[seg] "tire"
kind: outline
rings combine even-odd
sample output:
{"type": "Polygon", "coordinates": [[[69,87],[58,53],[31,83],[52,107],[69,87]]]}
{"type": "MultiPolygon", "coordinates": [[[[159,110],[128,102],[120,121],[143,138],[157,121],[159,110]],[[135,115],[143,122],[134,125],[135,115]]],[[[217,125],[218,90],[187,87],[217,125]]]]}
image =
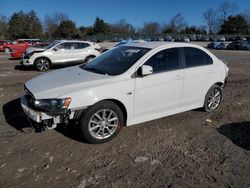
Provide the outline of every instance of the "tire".
{"type": "Polygon", "coordinates": [[[104,143],[113,139],[120,131],[123,125],[124,121],[123,113],[122,112],[120,108],[114,103],[110,101],[103,101],[98,103],[93,106],[83,114],[80,120],[80,124],[83,136],[89,143],[95,144],[99,144],[104,143]]]}
{"type": "Polygon", "coordinates": [[[11,49],[10,48],[6,48],[4,49],[5,53],[10,53],[11,51],[11,49]]]}
{"type": "Polygon", "coordinates": [[[39,58],[35,60],[35,68],[39,71],[46,71],[51,68],[51,64],[50,60],[49,60],[46,58],[39,58]]]}
{"type": "Polygon", "coordinates": [[[86,56],[85,63],[89,63],[89,62],[96,57],[93,56],[88,56],[87,58],[86,56]]]}
{"type": "Polygon", "coordinates": [[[220,104],[222,100],[222,91],[221,87],[217,85],[213,85],[208,91],[205,97],[204,106],[204,110],[207,112],[213,111],[213,110],[217,109],[220,104]]]}

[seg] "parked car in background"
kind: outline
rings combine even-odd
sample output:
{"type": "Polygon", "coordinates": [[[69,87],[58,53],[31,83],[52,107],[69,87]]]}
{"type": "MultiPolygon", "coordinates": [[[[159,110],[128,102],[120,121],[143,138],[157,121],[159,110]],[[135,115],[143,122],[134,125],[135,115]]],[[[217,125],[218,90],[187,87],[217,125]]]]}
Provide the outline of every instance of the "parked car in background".
{"type": "Polygon", "coordinates": [[[250,41],[247,41],[246,48],[246,50],[250,50],[250,41]]]}
{"type": "Polygon", "coordinates": [[[238,41],[232,41],[227,47],[227,49],[232,50],[247,50],[247,45],[248,41],[240,40],[238,41]]]}
{"type": "Polygon", "coordinates": [[[218,40],[218,42],[225,42],[226,41],[225,37],[220,37],[218,40]]]}
{"type": "Polygon", "coordinates": [[[0,51],[5,51],[5,49],[8,45],[9,44],[12,42],[9,40],[0,40],[0,51]]]}
{"type": "Polygon", "coordinates": [[[23,40],[19,40],[19,39],[9,44],[5,47],[5,52],[8,53],[18,51],[23,51],[23,52],[30,46],[32,45],[30,43],[23,40]]]}
{"type": "Polygon", "coordinates": [[[42,43],[37,43],[27,48],[25,52],[27,54],[32,52],[33,51],[42,51],[51,43],[44,43],[40,42],[42,43]]]}
{"type": "Polygon", "coordinates": [[[61,123],[68,124],[72,119],[79,123],[83,135],[88,142],[93,143],[101,143],[109,141],[117,135],[123,126],[128,126],[171,115],[193,109],[203,107],[205,111],[212,111],[217,109],[222,99],[222,91],[229,69],[225,64],[210,52],[202,47],[197,45],[186,43],[152,42],[147,42],[143,43],[132,43],[116,47],[104,53],[87,64],[58,70],[43,74],[25,83],[25,90],[27,94],[21,98],[21,104],[24,111],[30,118],[41,125],[51,129],[57,127],[61,123]]]}
{"type": "Polygon", "coordinates": [[[169,42],[173,41],[172,40],[172,37],[170,36],[166,36],[164,39],[164,41],[169,42]]]}
{"type": "Polygon", "coordinates": [[[49,69],[53,66],[59,64],[67,65],[70,64],[83,63],[83,62],[87,63],[88,62],[94,58],[100,55],[101,48],[98,44],[86,41],[79,41],[74,40],[70,41],[57,41],[52,43],[46,47],[42,50],[33,51],[24,55],[20,63],[24,66],[35,66],[36,69],[40,71],[45,71],[49,69]]]}
{"type": "Polygon", "coordinates": [[[221,42],[212,42],[208,44],[207,47],[207,48],[214,49],[226,49],[225,43],[221,42]]]}

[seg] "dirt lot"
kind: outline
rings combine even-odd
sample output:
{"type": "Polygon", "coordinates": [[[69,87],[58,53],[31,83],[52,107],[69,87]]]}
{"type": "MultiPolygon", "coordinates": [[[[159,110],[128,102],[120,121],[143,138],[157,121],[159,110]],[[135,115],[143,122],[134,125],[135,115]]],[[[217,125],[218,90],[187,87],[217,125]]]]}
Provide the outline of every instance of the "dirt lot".
{"type": "Polygon", "coordinates": [[[77,127],[72,126],[67,129],[47,130],[40,133],[34,132],[22,111],[19,102],[19,97],[24,93],[22,84],[39,73],[33,70],[18,70],[18,60],[9,60],[4,53],[0,53],[0,175],[0,187],[61,187],[187,187],[250,187],[250,52],[240,51],[212,51],[219,57],[227,60],[230,68],[230,73],[227,86],[224,90],[224,97],[223,102],[219,109],[211,113],[207,113],[197,110],[187,112],[129,127],[125,127],[115,139],[105,144],[99,145],[90,145],[83,140],[77,127]],[[206,118],[212,120],[212,122],[206,122],[206,118]]]}

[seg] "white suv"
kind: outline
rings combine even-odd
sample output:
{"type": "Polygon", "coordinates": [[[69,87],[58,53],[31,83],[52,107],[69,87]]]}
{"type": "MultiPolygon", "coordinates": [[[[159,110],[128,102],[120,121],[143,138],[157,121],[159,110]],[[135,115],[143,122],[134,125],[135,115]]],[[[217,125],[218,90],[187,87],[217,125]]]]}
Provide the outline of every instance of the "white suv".
{"type": "Polygon", "coordinates": [[[108,141],[118,134],[122,126],[128,126],[197,108],[203,107],[207,111],[215,110],[219,105],[222,99],[222,91],[229,69],[225,64],[210,52],[202,47],[196,45],[185,43],[147,42],[149,43],[133,43],[116,47],[104,53],[87,64],[83,65],[66,68],[47,73],[34,78],[25,84],[26,95],[21,98],[21,103],[25,113],[36,122],[41,123],[49,128],[54,128],[60,123],[67,123],[71,120],[78,120],[84,137],[91,143],[100,143],[108,141]]]}
{"type": "Polygon", "coordinates": [[[100,53],[101,47],[97,44],[91,42],[85,41],[55,41],[49,45],[43,50],[39,49],[35,51],[31,51],[30,53],[25,53],[22,58],[20,64],[26,66],[35,66],[36,69],[40,71],[45,71],[51,68],[53,65],[62,64],[79,63],[88,62],[92,59],[100,55],[100,53]]]}

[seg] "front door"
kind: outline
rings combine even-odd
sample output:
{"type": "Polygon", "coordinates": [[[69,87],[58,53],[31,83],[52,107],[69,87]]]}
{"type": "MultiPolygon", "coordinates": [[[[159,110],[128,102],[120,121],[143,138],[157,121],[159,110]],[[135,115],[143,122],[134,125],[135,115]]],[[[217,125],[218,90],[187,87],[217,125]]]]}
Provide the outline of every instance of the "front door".
{"type": "Polygon", "coordinates": [[[150,116],[158,113],[162,113],[176,109],[179,107],[181,99],[183,83],[183,71],[180,65],[180,57],[178,48],[172,48],[170,49],[166,49],[159,52],[152,56],[144,65],[150,65],[153,69],[153,74],[146,76],[142,77],[138,76],[135,82],[135,93],[134,112],[135,118],[146,116],[150,116]]]}

